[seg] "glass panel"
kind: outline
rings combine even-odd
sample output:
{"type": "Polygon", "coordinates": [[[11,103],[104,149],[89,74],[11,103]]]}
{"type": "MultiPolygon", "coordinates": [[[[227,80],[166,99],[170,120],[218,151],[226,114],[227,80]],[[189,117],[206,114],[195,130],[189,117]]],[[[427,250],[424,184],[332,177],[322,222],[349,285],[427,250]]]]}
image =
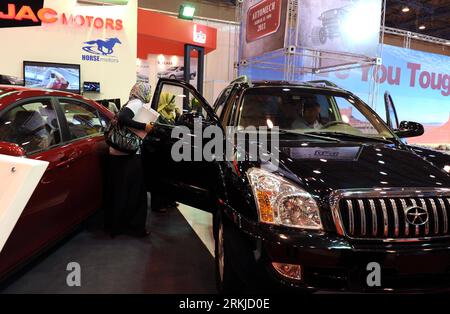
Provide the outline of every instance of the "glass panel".
{"type": "Polygon", "coordinates": [[[104,131],[104,125],[99,118],[97,110],[86,104],[78,101],[72,100],[60,99],[59,101],[63,111],[66,117],[69,129],[71,139],[76,139],[98,134],[104,131]]]}
{"type": "Polygon", "coordinates": [[[351,126],[354,130],[358,130],[362,133],[367,134],[377,135],[379,133],[369,120],[359,109],[355,107],[354,103],[351,103],[348,99],[341,97],[334,97],[340,113],[341,119],[337,119],[336,121],[341,121],[351,126]]]}
{"type": "Polygon", "coordinates": [[[4,114],[0,119],[0,141],[10,142],[18,144],[28,153],[44,150],[61,142],[61,133],[56,113],[50,101],[51,100],[35,100],[15,107],[4,114]]]}
{"type": "Polygon", "coordinates": [[[215,106],[214,106],[217,117],[220,117],[224,107],[225,103],[225,101],[228,97],[232,89],[233,88],[227,88],[229,89],[225,89],[216,101],[216,102],[215,106]]]}
{"type": "Polygon", "coordinates": [[[168,124],[175,124],[182,114],[186,114],[193,113],[197,116],[207,119],[207,114],[200,102],[187,88],[180,86],[168,84],[164,84],[162,88],[156,110],[161,114],[158,122],[168,124]]]}
{"type": "Polygon", "coordinates": [[[371,112],[368,106],[357,99],[345,94],[301,89],[297,88],[286,88],[259,88],[249,89],[245,94],[239,116],[239,126],[244,127],[252,126],[259,127],[265,126],[271,128],[277,125],[281,129],[303,133],[316,132],[327,133],[346,133],[352,135],[361,135],[373,137],[392,137],[392,134],[386,126],[377,115],[371,112]]]}

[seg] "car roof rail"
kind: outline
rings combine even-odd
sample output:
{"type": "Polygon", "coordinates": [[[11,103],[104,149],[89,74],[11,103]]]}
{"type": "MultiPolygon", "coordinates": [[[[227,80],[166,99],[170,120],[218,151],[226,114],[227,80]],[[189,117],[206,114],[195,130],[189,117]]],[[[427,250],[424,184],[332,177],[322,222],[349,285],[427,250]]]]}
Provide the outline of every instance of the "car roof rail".
{"type": "Polygon", "coordinates": [[[340,88],[339,86],[332,82],[327,80],[315,80],[313,81],[309,81],[305,83],[310,84],[314,84],[318,85],[331,87],[340,88]]]}
{"type": "Polygon", "coordinates": [[[251,82],[246,75],[242,75],[244,76],[240,76],[231,82],[230,85],[232,85],[242,83],[246,83],[250,86],[252,85],[251,82]]]}

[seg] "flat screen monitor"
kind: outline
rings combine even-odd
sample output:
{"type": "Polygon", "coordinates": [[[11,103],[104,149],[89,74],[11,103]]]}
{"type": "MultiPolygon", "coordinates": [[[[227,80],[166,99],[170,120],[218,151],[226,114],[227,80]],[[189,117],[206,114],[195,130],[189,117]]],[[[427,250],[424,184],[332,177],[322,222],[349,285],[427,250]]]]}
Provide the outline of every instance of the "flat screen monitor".
{"type": "Polygon", "coordinates": [[[83,84],[83,91],[86,92],[91,92],[100,93],[100,83],[98,82],[86,82],[86,80],[83,84]]]}
{"type": "Polygon", "coordinates": [[[74,64],[51,63],[45,62],[40,62],[24,61],[24,86],[32,88],[40,88],[64,91],[76,93],[80,94],[80,65],[74,64]]]}

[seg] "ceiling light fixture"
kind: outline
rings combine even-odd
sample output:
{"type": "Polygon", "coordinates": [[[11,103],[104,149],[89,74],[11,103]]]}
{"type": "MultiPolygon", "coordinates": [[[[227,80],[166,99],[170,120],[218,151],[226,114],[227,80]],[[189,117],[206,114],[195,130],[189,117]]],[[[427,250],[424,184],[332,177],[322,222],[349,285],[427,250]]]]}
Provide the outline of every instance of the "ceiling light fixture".
{"type": "Polygon", "coordinates": [[[424,25],[420,25],[419,28],[419,30],[425,30],[426,28],[426,26],[424,25]]]}
{"type": "Polygon", "coordinates": [[[183,19],[189,20],[193,20],[196,8],[194,6],[187,4],[182,4],[179,9],[179,13],[178,18],[183,19]]]}
{"type": "Polygon", "coordinates": [[[403,13],[406,13],[410,11],[410,8],[408,7],[403,7],[402,10],[403,13]]]}

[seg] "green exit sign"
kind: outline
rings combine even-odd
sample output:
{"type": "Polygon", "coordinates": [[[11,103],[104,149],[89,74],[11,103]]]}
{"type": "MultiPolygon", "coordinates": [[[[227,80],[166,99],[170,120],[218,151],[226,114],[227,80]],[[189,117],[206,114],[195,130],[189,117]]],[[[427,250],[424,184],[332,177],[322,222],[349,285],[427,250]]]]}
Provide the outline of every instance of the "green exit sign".
{"type": "Polygon", "coordinates": [[[128,4],[129,0],[78,0],[79,3],[99,4],[104,5],[102,4],[115,5],[124,5],[128,4]]]}

